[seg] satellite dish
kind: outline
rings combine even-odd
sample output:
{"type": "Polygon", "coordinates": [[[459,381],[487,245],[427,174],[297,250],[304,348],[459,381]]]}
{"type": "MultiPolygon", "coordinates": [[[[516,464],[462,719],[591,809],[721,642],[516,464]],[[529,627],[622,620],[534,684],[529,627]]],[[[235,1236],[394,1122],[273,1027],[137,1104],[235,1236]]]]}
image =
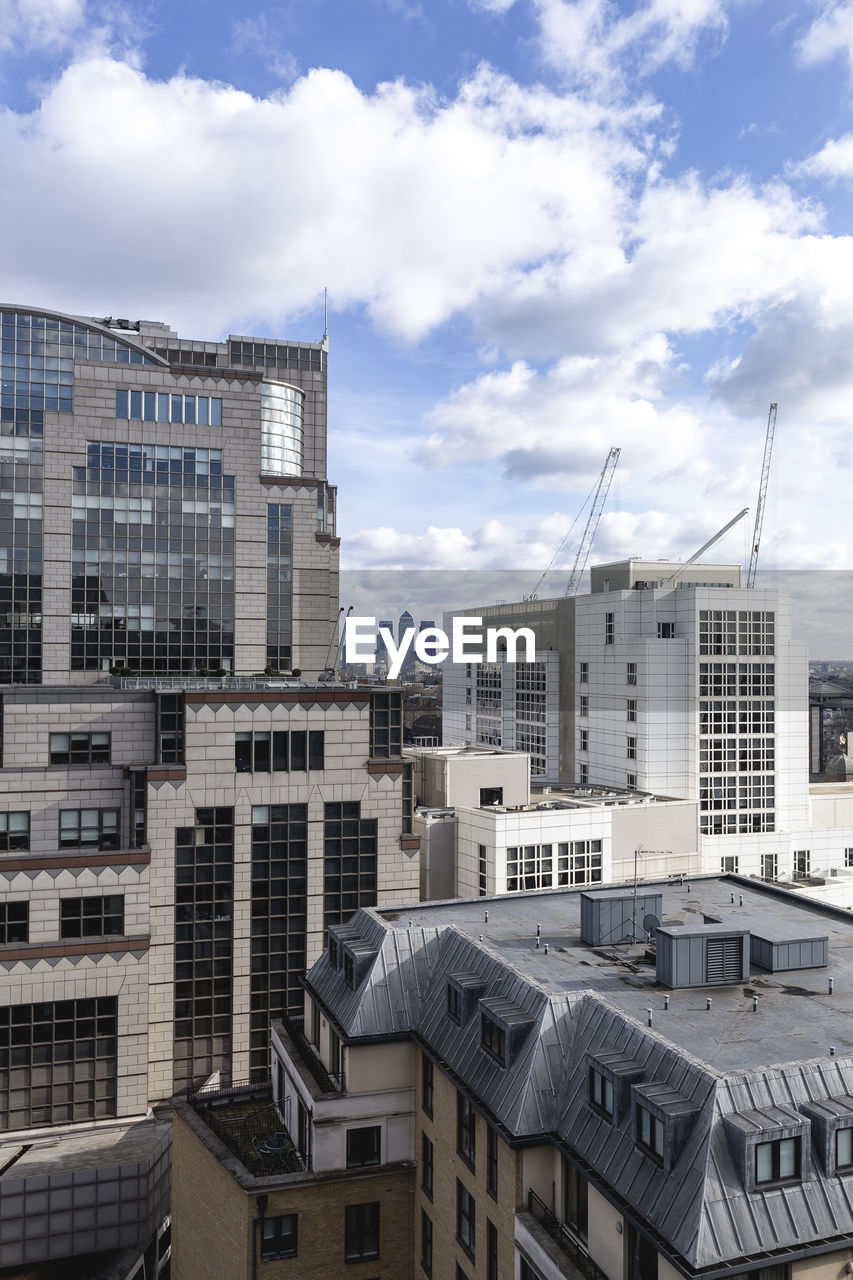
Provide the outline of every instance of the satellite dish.
{"type": "Polygon", "coordinates": [[[643,929],[648,934],[654,934],[661,923],[660,919],[653,913],[647,913],[643,920],[643,929]]]}

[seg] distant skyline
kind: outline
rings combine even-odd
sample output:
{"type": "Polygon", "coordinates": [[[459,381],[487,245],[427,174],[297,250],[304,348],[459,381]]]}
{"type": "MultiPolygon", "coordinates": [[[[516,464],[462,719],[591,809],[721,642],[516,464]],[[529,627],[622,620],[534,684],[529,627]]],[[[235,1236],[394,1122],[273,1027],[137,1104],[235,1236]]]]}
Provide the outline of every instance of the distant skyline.
{"type": "MultiPolygon", "coordinates": [[[[597,558],[686,556],[757,495],[768,403],[779,402],[777,440],[762,550],[764,568],[842,570],[853,567],[848,511],[853,369],[853,239],[851,229],[853,2],[844,0],[315,0],[310,5],[141,0],[130,9],[106,0],[0,0],[0,135],[7,195],[0,209],[5,300],[90,314],[164,320],[186,336],[220,338],[228,332],[315,339],[323,334],[323,287],[329,287],[330,478],[339,484],[343,564],[349,569],[543,570],[580,510],[613,443],[623,450],[596,544],[597,558]]],[[[720,558],[747,559],[753,513],[716,548],[720,558]]],[[[571,540],[556,565],[568,571],[575,550],[571,540]]]]}

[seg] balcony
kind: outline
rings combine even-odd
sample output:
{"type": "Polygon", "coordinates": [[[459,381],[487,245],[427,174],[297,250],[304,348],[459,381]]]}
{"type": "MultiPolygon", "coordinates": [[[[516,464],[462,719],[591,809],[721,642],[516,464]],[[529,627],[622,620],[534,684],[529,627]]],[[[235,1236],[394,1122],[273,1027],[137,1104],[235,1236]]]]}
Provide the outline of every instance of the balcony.
{"type": "Polygon", "coordinates": [[[345,1076],[343,1070],[336,1074],[330,1073],[325,1067],[305,1035],[303,1028],[303,1019],[283,1013],[279,1019],[280,1024],[297,1053],[301,1064],[310,1075],[321,1094],[345,1093],[346,1089],[345,1076]]]}
{"type": "MultiPolygon", "coordinates": [[[[560,1258],[555,1257],[552,1249],[545,1248],[544,1252],[556,1262],[562,1275],[569,1280],[577,1280],[580,1276],[588,1280],[609,1280],[605,1274],[571,1234],[568,1229],[533,1190],[529,1188],[527,1213],[517,1213],[517,1219],[535,1241],[544,1234],[547,1239],[558,1246],[560,1258]]],[[[539,1240],[540,1245],[545,1246],[545,1241],[539,1240]]]]}
{"type": "Polygon", "coordinates": [[[268,1080],[242,1082],[227,1086],[207,1086],[187,1092],[187,1102],[213,1133],[237,1156],[248,1171],[256,1178],[302,1172],[306,1166],[282,1121],[268,1080]]]}

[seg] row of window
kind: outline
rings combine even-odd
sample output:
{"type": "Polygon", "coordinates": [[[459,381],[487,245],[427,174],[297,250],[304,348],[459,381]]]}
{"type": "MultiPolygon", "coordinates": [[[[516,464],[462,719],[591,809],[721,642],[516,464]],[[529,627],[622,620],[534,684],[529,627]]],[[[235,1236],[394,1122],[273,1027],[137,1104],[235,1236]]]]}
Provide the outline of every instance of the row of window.
{"type": "MultiPolygon", "coordinates": [[[[633,661],[626,663],[626,685],[634,687],[637,685],[637,663],[633,661]]],[[[589,684],[589,662],[586,660],[580,660],[578,667],[578,682],[581,684],[589,684]]],[[[613,615],[607,615],[612,620],[613,615]]],[[[611,638],[607,643],[613,643],[611,638]]]]}
{"type": "MultiPolygon", "coordinates": [[[[120,847],[120,809],[77,809],[59,811],[58,848],[83,848],[116,849],[120,847]]],[[[28,850],[30,845],[30,813],[26,811],[0,813],[0,852],[28,850]]]]}
{"type": "MultiPolygon", "coordinates": [[[[120,894],[111,895],[64,898],[60,899],[60,938],[65,939],[103,937],[124,934],[124,897],[120,894]]],[[[29,939],[29,900],[10,899],[0,903],[0,944],[28,943],[29,939]]]]}
{"type": "MultiPolygon", "coordinates": [[[[344,1214],[344,1261],[348,1263],[377,1259],[380,1255],[380,1201],[345,1206],[344,1214]]],[[[261,1260],[267,1261],[298,1256],[298,1213],[263,1218],[261,1232],[261,1260]]]]}
{"type": "Polygon", "coordinates": [[[324,730],[282,730],[269,732],[238,732],[235,737],[235,771],[240,772],[303,772],[307,770],[322,770],[324,766],[324,730]]]}
{"type": "Polygon", "coordinates": [[[603,875],[602,839],[591,839],[549,844],[508,847],[506,853],[507,892],[567,885],[575,885],[601,882],[603,875]]]}
{"type": "Polygon", "coordinates": [[[118,389],[116,393],[116,418],[122,420],[180,423],[215,427],[222,425],[222,398],[202,395],[187,395],[118,389]]]}

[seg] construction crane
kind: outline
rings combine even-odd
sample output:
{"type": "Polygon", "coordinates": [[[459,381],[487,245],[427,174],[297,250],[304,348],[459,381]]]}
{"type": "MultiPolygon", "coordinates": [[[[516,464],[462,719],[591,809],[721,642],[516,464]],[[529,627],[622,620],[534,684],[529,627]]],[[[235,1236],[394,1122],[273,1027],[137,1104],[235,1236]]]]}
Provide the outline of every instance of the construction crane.
{"type": "Polygon", "coordinates": [[[748,514],[749,507],[743,509],[716,533],[686,561],[668,579],[664,580],[669,587],[676,587],[678,579],[687,568],[694,563],[730,529],[748,514]]]}
{"type": "Polygon", "coordinates": [[[777,412],[777,403],[770,403],[762,467],[751,554],[746,583],[747,588],[755,587],[755,581],[762,528],[765,501],[768,483],[777,412]]]}
{"type": "Polygon", "coordinates": [[[583,536],[578,550],[573,570],[565,592],[565,597],[573,597],[577,594],[590,552],[606,498],[607,498],[613,475],[622,450],[617,447],[611,447],[598,481],[594,499],[583,536]]]}

